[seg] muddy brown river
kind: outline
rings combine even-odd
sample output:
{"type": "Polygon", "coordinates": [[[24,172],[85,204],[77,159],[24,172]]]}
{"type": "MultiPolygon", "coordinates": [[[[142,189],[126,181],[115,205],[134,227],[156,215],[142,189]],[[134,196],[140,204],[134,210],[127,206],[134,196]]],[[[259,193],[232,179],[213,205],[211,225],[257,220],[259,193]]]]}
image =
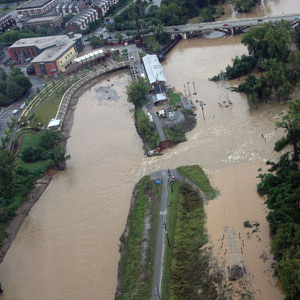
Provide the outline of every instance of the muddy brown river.
{"type": "MultiPolygon", "coordinates": [[[[287,107],[276,104],[265,104],[255,111],[249,110],[245,97],[236,93],[227,92],[233,105],[227,108],[219,108],[219,84],[206,80],[226,67],[234,56],[243,54],[247,51],[240,43],[241,36],[214,39],[199,39],[183,41],[170,53],[163,67],[169,84],[183,93],[186,82],[194,82],[197,94],[192,99],[205,102],[204,111],[205,121],[199,106],[197,112],[197,127],[187,135],[188,141],[166,151],[162,157],[144,158],[141,143],[134,126],[130,104],[126,102],[125,87],[131,77],[125,72],[117,73],[99,83],[81,96],[75,112],[74,123],[66,148],[73,158],[67,163],[67,170],[56,175],[43,195],[30,212],[0,267],[0,276],[5,292],[0,298],[4,300],[98,300],[113,299],[116,286],[117,264],[119,259],[118,241],[126,222],[132,189],[137,181],[144,175],[160,169],[174,168],[182,165],[199,164],[206,170],[213,184],[220,192],[220,196],[206,206],[208,231],[213,250],[221,262],[228,264],[228,241],[221,248],[221,240],[226,228],[241,236],[237,241],[238,252],[247,270],[246,283],[254,299],[269,300],[283,299],[272,276],[268,229],[265,217],[267,212],[256,191],[258,169],[262,167],[267,159],[277,159],[279,154],[273,152],[274,143],[282,133],[274,129],[280,113],[287,107]],[[247,220],[260,222],[258,233],[247,232],[242,223],[247,220]]],[[[266,1],[257,15],[268,13],[275,15],[300,11],[300,4],[298,0],[280,1],[266,1]]]]}

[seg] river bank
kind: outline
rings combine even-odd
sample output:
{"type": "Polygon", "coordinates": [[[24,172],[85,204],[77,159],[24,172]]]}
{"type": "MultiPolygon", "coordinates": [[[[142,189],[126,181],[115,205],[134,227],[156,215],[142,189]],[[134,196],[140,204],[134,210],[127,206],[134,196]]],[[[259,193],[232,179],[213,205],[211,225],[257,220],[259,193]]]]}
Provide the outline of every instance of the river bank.
{"type": "MultiPolygon", "coordinates": [[[[30,211],[42,195],[47,188],[53,178],[54,175],[61,171],[65,169],[65,167],[60,169],[54,168],[49,169],[44,176],[38,179],[35,184],[33,188],[30,192],[26,200],[20,205],[16,211],[15,216],[7,225],[5,231],[5,238],[2,243],[0,249],[0,265],[14,240],[19,230],[30,211]]],[[[102,81],[108,79],[111,73],[108,73],[95,78],[89,81],[82,87],[77,91],[74,94],[69,104],[64,121],[62,127],[62,131],[64,138],[62,142],[65,151],[67,147],[67,139],[69,138],[73,123],[74,116],[74,112],[80,96],[89,89],[96,84],[100,77],[102,81]]]]}
{"type": "MultiPolygon", "coordinates": [[[[242,95],[229,93],[233,104],[230,108],[222,109],[218,108],[218,85],[210,82],[206,79],[225,68],[231,61],[231,57],[245,53],[237,36],[214,40],[196,40],[182,41],[172,50],[164,63],[164,69],[170,84],[183,92],[183,83],[195,81],[197,91],[201,91],[201,100],[205,101],[205,121],[202,121],[201,109],[197,111],[198,121],[196,127],[187,134],[188,142],[179,144],[174,148],[166,150],[163,156],[144,159],[142,144],[134,126],[132,107],[127,103],[125,88],[131,78],[126,74],[112,76],[110,82],[106,81],[87,90],[80,98],[74,112],[73,126],[69,135],[67,147],[72,159],[67,162],[67,169],[55,175],[45,192],[30,212],[0,267],[0,279],[6,292],[0,299],[11,300],[56,300],[58,294],[61,298],[74,300],[91,299],[109,300],[114,297],[116,286],[119,240],[125,225],[133,187],[140,178],[159,169],[175,168],[181,165],[200,164],[213,179],[218,173],[221,179],[224,169],[239,166],[238,178],[243,176],[245,184],[240,187],[234,177],[222,184],[214,183],[221,196],[225,194],[223,189],[240,192],[225,197],[240,209],[241,200],[246,203],[261,203],[261,199],[251,192],[254,197],[242,197],[249,187],[255,191],[257,181],[255,172],[256,166],[250,169],[243,165],[276,158],[277,153],[273,153],[274,142],[282,135],[279,130],[275,131],[275,124],[281,112],[286,109],[283,105],[265,104],[255,111],[251,111],[242,95]],[[111,89],[113,83],[117,91],[117,101],[99,100],[99,91],[111,89]],[[262,132],[267,139],[261,139],[262,132]]],[[[221,201],[217,199],[208,204],[213,206],[207,222],[216,222],[221,201]]],[[[261,262],[254,260],[253,264],[254,276],[263,277],[265,269],[259,268],[261,262]]],[[[263,282],[264,296],[271,288],[276,294],[276,287],[271,287],[266,278],[263,282]]],[[[211,240],[217,242],[221,235],[211,233],[211,240]]],[[[268,234],[265,230],[262,239],[268,244],[268,234]]],[[[261,225],[268,229],[266,221],[263,217],[261,225]]],[[[262,208],[257,206],[250,212],[254,213],[262,208]]],[[[251,250],[247,255],[251,256],[251,250]]]]}

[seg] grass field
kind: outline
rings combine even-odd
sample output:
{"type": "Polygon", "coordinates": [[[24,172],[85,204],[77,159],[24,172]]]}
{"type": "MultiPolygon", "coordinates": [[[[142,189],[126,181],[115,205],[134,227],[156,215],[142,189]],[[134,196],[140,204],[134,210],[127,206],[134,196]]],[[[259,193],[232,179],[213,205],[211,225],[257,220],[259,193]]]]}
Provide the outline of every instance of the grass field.
{"type": "Polygon", "coordinates": [[[180,174],[184,177],[188,178],[190,180],[195,184],[211,199],[215,198],[217,196],[217,192],[214,190],[209,181],[205,173],[202,168],[197,165],[192,165],[194,166],[184,166],[180,167],[177,169],[180,174]]]}
{"type": "MultiPolygon", "coordinates": [[[[119,275],[118,277],[120,294],[116,298],[117,300],[138,299],[151,299],[152,276],[154,265],[154,251],[157,227],[157,216],[156,212],[158,208],[155,199],[157,199],[157,194],[155,186],[155,183],[150,180],[150,176],[144,176],[139,182],[137,187],[138,191],[134,205],[128,217],[128,221],[129,231],[124,244],[124,249],[119,264],[119,275]],[[144,262],[142,262],[142,249],[144,222],[144,217],[150,209],[150,216],[151,214],[150,225],[152,227],[150,240],[146,251],[146,258],[144,262]]],[[[158,197],[160,194],[160,190],[158,190],[158,197]]]]}

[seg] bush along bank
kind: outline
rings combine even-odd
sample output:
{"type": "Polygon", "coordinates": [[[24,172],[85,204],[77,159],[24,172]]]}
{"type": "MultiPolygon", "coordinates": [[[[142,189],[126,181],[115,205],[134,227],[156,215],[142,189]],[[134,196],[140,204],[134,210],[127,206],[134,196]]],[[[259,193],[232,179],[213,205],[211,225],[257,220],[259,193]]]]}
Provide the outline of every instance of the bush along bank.
{"type": "Polygon", "coordinates": [[[134,189],[131,201],[130,211],[128,217],[126,227],[120,239],[120,252],[121,256],[118,268],[118,284],[115,296],[115,300],[130,299],[150,299],[152,290],[152,275],[154,267],[155,242],[157,222],[157,211],[159,208],[159,198],[160,191],[155,189],[155,183],[150,180],[150,176],[144,176],[137,184],[134,189]]]}
{"type": "MultiPolygon", "coordinates": [[[[65,151],[62,145],[63,139],[60,133],[48,130],[37,132],[29,130],[22,130],[19,134],[19,145],[16,141],[16,153],[12,153],[5,149],[0,149],[0,242],[2,247],[6,234],[5,229],[9,221],[16,216],[16,212],[19,206],[28,199],[29,194],[35,185],[37,179],[42,178],[50,168],[56,167],[61,169],[65,167],[65,160],[71,157],[65,155],[65,151]]],[[[47,178],[42,189],[45,190],[45,184],[50,183],[47,178]]],[[[36,191],[39,196],[40,192],[36,191]]]]}

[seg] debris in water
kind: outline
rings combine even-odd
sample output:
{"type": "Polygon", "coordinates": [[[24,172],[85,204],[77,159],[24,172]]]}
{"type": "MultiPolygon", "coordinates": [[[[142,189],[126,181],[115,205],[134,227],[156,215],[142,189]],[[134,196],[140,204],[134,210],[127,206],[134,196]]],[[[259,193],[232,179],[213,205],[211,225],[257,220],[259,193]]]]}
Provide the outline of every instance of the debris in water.
{"type": "Polygon", "coordinates": [[[229,274],[229,280],[232,281],[239,279],[243,277],[245,273],[245,269],[240,266],[236,265],[235,265],[231,267],[231,272],[229,267],[228,266],[229,274]]]}

